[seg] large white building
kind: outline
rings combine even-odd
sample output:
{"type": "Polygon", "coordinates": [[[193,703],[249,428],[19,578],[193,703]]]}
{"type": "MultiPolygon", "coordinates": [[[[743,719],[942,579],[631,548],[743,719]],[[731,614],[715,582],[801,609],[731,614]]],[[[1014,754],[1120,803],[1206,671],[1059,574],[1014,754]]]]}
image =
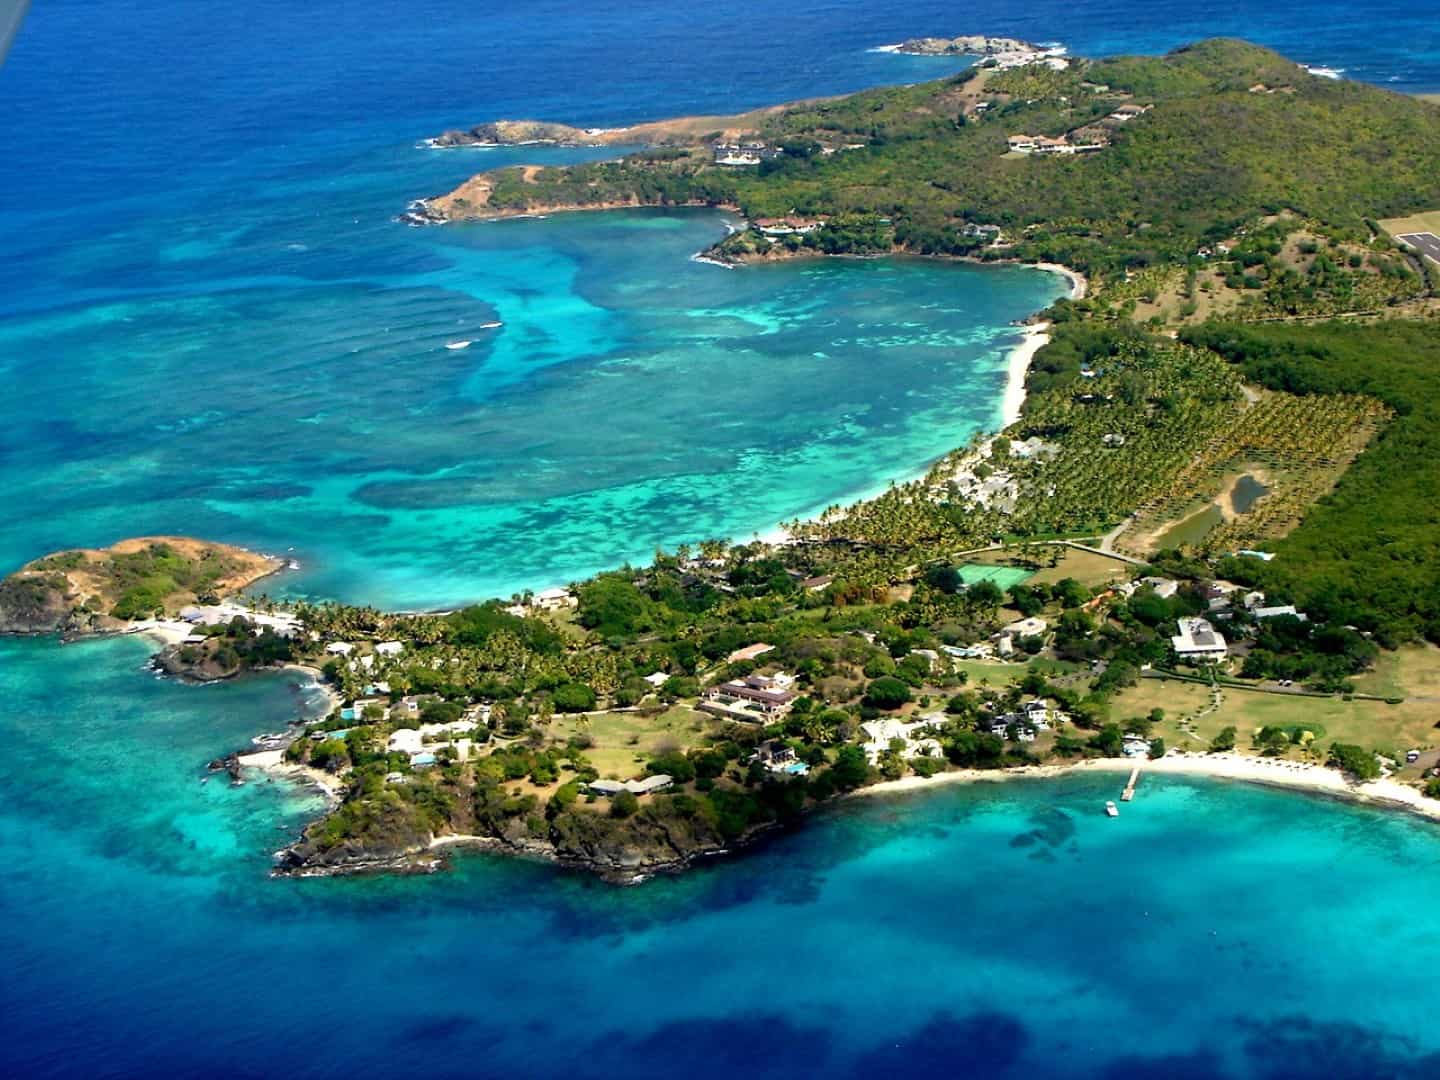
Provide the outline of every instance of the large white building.
{"type": "Polygon", "coordinates": [[[1223,636],[1204,618],[1192,617],[1177,620],[1179,634],[1172,637],[1172,644],[1179,657],[1184,660],[1201,661],[1222,661],[1228,656],[1228,646],[1223,636]]]}

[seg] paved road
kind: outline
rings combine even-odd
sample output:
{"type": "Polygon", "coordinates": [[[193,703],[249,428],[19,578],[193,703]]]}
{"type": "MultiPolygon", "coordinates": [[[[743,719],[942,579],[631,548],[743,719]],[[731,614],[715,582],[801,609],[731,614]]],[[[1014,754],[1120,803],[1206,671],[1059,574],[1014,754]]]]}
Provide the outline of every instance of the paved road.
{"type": "Polygon", "coordinates": [[[1398,239],[1407,243],[1436,263],[1440,265],[1440,237],[1432,232],[1399,235],[1398,239]]]}

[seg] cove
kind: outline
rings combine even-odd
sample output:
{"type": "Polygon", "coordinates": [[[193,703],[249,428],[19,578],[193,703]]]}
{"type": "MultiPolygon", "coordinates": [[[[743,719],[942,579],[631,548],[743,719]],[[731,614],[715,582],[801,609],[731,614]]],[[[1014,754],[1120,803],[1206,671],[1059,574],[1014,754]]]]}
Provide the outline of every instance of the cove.
{"type": "MultiPolygon", "coordinates": [[[[213,240],[204,260],[214,280],[13,317],[0,326],[0,361],[15,388],[0,403],[7,445],[0,473],[25,514],[0,540],[0,559],[15,565],[41,552],[138,534],[181,533],[285,552],[306,568],[279,581],[285,593],[408,608],[435,607],[564,582],[684,542],[750,535],[913,474],[981,428],[998,428],[1008,352],[1020,337],[1013,325],[1063,292],[1061,278],[1026,268],[969,266],[908,259],[796,263],[731,271],[690,259],[725,233],[720,213],[623,211],[420,231],[388,224],[371,270],[328,265],[342,280],[247,278],[245,242],[213,240]]],[[[284,233],[296,273],[324,242],[315,226],[284,233]]]]}

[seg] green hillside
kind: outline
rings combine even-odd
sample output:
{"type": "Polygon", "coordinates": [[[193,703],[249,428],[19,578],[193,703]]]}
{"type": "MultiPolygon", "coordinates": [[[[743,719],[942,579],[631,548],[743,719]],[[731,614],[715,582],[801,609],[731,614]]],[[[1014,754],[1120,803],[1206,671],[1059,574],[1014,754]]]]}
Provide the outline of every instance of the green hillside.
{"type": "Polygon", "coordinates": [[[1158,58],[1128,57],[1075,64],[1063,73],[1035,66],[1001,72],[982,70],[918,86],[874,90],[786,111],[768,120],[761,136],[787,152],[757,169],[728,170],[712,166],[703,152],[666,151],[609,163],[537,171],[528,181],[518,169],[497,173],[491,207],[597,203],[632,198],[648,204],[699,202],[734,204],[751,216],[860,215],[821,231],[812,242],[829,251],[864,251],[896,245],[921,252],[959,252],[977,246],[959,233],[965,222],[1002,224],[1015,243],[1008,256],[1059,261],[1098,274],[1188,256],[1201,244],[1228,237],[1245,221],[1287,208],[1332,228],[1364,233],[1364,220],[1440,205],[1440,112],[1422,101],[1358,83],[1314,77],[1274,52],[1238,41],[1212,39],[1158,58]],[[1099,123],[1110,145],[1094,154],[1024,156],[1005,152],[1010,134],[1058,136],[1099,123]],[[1119,104],[1154,106],[1125,124],[1101,123],[1119,104]]]}

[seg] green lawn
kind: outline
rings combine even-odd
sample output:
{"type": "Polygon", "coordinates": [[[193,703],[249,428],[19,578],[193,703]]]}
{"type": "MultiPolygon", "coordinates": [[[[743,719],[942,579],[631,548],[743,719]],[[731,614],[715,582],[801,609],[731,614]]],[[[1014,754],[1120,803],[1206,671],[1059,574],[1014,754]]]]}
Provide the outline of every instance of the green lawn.
{"type": "Polygon", "coordinates": [[[593,744],[584,752],[603,777],[630,778],[642,772],[645,760],[660,749],[688,749],[696,744],[711,718],[686,706],[677,705],[658,715],[648,715],[632,712],[608,712],[591,714],[587,716],[557,715],[546,729],[551,738],[563,743],[576,734],[588,735],[593,744]]]}
{"type": "Polygon", "coordinates": [[[1210,691],[1204,685],[1148,679],[1116,696],[1111,703],[1110,718],[1120,722],[1158,707],[1166,711],[1166,719],[1156,732],[1171,746],[1193,749],[1206,744],[1226,725],[1237,728],[1237,747],[1249,750],[1253,733],[1267,724],[1282,727],[1307,725],[1324,729],[1317,742],[1324,748],[1334,741],[1354,743],[1370,749],[1401,753],[1410,748],[1426,749],[1440,746],[1440,730],[1435,727],[1440,711],[1434,703],[1418,701],[1392,705],[1381,702],[1277,694],[1223,687],[1220,709],[1202,718],[1195,726],[1198,740],[1183,734],[1178,721],[1194,716],[1208,705],[1210,691]]]}

